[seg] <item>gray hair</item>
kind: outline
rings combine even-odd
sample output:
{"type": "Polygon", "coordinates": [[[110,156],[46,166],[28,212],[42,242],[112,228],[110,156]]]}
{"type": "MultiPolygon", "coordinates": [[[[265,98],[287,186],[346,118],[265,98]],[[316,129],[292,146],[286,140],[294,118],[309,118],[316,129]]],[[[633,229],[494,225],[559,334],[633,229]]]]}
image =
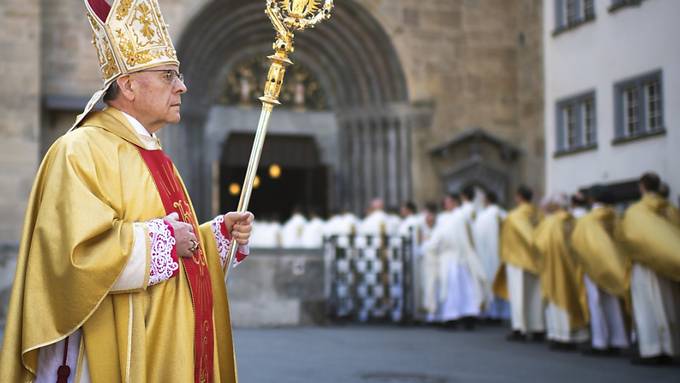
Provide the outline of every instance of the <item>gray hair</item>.
{"type": "Polygon", "coordinates": [[[120,92],[120,88],[115,80],[110,85],[103,97],[103,101],[105,102],[109,102],[115,100],[118,96],[120,92]]]}

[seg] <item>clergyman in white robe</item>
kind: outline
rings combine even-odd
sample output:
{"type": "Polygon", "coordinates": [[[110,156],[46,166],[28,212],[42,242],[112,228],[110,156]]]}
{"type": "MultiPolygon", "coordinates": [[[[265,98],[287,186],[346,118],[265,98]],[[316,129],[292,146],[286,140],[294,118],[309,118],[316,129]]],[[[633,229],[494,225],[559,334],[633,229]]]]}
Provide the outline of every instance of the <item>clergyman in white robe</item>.
{"type": "Polygon", "coordinates": [[[261,221],[253,225],[251,240],[251,247],[258,248],[276,248],[280,246],[281,225],[279,223],[267,221],[261,221]]]}
{"type": "Polygon", "coordinates": [[[413,214],[404,218],[401,222],[399,226],[398,231],[399,235],[410,238],[414,234],[418,234],[415,232],[420,228],[424,221],[424,216],[417,214],[413,214]]]}
{"type": "Polygon", "coordinates": [[[290,218],[283,226],[281,230],[281,244],[283,248],[298,248],[302,247],[302,237],[304,230],[304,228],[307,223],[307,221],[305,217],[298,213],[294,213],[290,218]]]}
{"type": "Polygon", "coordinates": [[[584,275],[584,282],[586,289],[588,304],[588,308],[590,315],[591,343],[593,349],[603,351],[613,348],[624,349],[629,346],[628,335],[625,324],[623,312],[623,308],[618,297],[609,294],[600,288],[586,275],[584,275]]]}
{"type": "Polygon", "coordinates": [[[663,355],[674,357],[680,354],[680,289],[677,282],[674,282],[638,263],[634,263],[631,278],[631,291],[633,306],[633,313],[636,325],[640,356],[644,358],[655,357],[663,355]]]}
{"type": "Polygon", "coordinates": [[[676,264],[672,262],[660,263],[654,262],[656,257],[667,258],[680,252],[680,214],[667,200],[658,194],[660,180],[655,173],[646,173],[641,177],[639,185],[642,199],[628,208],[622,220],[622,229],[624,240],[628,243],[633,263],[631,278],[631,292],[633,311],[641,363],[657,360],[664,363],[680,354],[680,288],[677,275],[673,273],[676,264]],[[648,248],[650,253],[644,253],[648,248]]]}
{"type": "Polygon", "coordinates": [[[324,224],[323,232],[325,236],[347,236],[355,233],[358,223],[358,219],[353,214],[349,213],[345,213],[343,214],[338,214],[331,216],[329,220],[324,224]]]}
{"type": "Polygon", "coordinates": [[[437,316],[439,320],[444,322],[451,321],[466,317],[478,317],[485,298],[485,279],[482,268],[471,241],[469,223],[466,217],[466,210],[461,207],[450,213],[441,215],[438,221],[431,238],[424,244],[424,250],[429,253],[439,254],[439,268],[438,283],[439,291],[437,316]]]}
{"type": "Polygon", "coordinates": [[[323,247],[323,242],[325,222],[318,217],[313,217],[308,221],[304,227],[301,240],[301,244],[303,248],[313,249],[317,249],[323,247]]]}
{"type": "MultiPolygon", "coordinates": [[[[499,244],[500,228],[501,223],[506,214],[506,212],[494,204],[488,204],[477,216],[473,224],[473,231],[476,250],[488,281],[493,281],[497,273],[500,266],[499,244]]],[[[509,319],[510,315],[510,308],[509,303],[505,300],[495,296],[488,290],[488,296],[493,296],[487,306],[483,316],[491,319],[509,319]]]]}
{"type": "Polygon", "coordinates": [[[388,227],[388,215],[382,210],[375,210],[366,216],[359,224],[358,230],[358,234],[362,235],[373,236],[379,235],[386,234],[388,227]]]}

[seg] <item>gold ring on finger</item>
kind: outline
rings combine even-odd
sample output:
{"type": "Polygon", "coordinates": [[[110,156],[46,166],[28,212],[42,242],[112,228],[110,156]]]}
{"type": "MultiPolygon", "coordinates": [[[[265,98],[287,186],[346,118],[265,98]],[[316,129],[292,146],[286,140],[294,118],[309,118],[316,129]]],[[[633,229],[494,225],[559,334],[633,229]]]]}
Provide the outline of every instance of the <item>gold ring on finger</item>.
{"type": "Polygon", "coordinates": [[[192,239],[190,240],[191,244],[191,247],[189,249],[190,252],[195,252],[197,249],[199,244],[196,240],[192,239]]]}

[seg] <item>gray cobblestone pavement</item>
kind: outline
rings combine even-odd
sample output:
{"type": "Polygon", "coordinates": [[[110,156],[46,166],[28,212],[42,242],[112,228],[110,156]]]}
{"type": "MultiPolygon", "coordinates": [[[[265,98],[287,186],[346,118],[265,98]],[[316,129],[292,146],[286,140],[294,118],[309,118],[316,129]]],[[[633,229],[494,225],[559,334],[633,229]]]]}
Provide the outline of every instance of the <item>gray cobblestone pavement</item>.
{"type": "Polygon", "coordinates": [[[577,352],[551,352],[546,344],[506,342],[504,338],[506,330],[501,328],[481,328],[474,332],[450,331],[433,328],[357,326],[337,327],[266,329],[235,329],[235,340],[239,365],[239,375],[241,383],[369,383],[373,382],[406,383],[427,383],[548,382],[552,383],[569,382],[584,383],[633,382],[680,383],[680,368],[676,366],[668,367],[644,367],[631,365],[628,357],[600,357],[584,356],[577,352]]]}
{"type": "Polygon", "coordinates": [[[545,344],[527,343],[510,343],[504,340],[505,330],[500,328],[482,328],[473,332],[449,331],[432,328],[356,326],[342,327],[289,328],[277,329],[234,329],[239,371],[240,383],[469,383],[531,383],[536,382],[563,383],[626,383],[631,382],[680,383],[680,367],[643,367],[631,365],[627,357],[587,357],[575,352],[551,352],[545,344]]]}

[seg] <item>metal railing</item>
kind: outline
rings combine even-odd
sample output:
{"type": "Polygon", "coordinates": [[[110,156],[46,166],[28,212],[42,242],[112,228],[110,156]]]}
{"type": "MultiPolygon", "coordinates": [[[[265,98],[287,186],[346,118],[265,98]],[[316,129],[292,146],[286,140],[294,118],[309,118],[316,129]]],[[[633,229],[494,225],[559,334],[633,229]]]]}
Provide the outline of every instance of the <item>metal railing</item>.
{"type": "Polygon", "coordinates": [[[390,322],[405,322],[411,320],[415,315],[414,294],[414,249],[412,239],[407,237],[379,235],[336,235],[324,239],[324,253],[327,277],[326,292],[328,299],[328,314],[332,319],[365,322],[385,321],[390,322]]]}

